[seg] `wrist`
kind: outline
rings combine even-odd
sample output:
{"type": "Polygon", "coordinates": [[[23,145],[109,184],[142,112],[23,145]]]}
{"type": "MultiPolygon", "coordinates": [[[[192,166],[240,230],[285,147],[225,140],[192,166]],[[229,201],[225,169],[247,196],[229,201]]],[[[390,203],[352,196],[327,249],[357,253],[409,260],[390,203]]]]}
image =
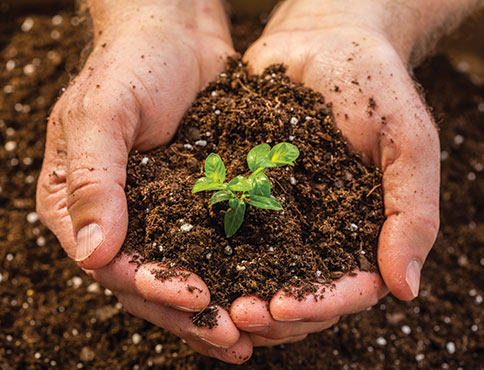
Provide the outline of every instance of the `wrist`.
{"type": "Polygon", "coordinates": [[[372,37],[391,44],[397,51],[403,59],[407,45],[412,44],[408,38],[401,35],[397,38],[393,37],[388,27],[390,15],[389,9],[386,5],[387,0],[291,0],[287,0],[281,4],[267,26],[264,33],[269,34],[273,32],[284,32],[305,31],[309,32],[320,31],[325,33],[329,31],[339,30],[345,32],[351,28],[363,36],[372,35],[372,37]]]}
{"type": "Polygon", "coordinates": [[[150,10],[154,13],[161,12],[163,8],[160,4],[164,1],[146,0],[86,0],[92,20],[95,35],[102,34],[105,30],[125,23],[139,16],[142,16],[144,12],[149,12],[150,10]]]}
{"type": "Polygon", "coordinates": [[[452,29],[471,11],[484,3],[484,0],[410,0],[406,1],[382,0],[288,0],[281,4],[266,28],[265,34],[281,31],[309,31],[342,28],[362,29],[362,33],[376,35],[391,44],[405,64],[410,63],[416,54],[424,54],[430,42],[435,41],[444,33],[452,29]]]}
{"type": "Polygon", "coordinates": [[[134,32],[148,29],[152,32],[181,29],[185,31],[217,35],[230,39],[226,15],[220,0],[199,0],[188,3],[184,0],[86,0],[92,19],[95,44],[102,35],[103,41],[107,38],[114,37],[121,32],[134,32]]]}

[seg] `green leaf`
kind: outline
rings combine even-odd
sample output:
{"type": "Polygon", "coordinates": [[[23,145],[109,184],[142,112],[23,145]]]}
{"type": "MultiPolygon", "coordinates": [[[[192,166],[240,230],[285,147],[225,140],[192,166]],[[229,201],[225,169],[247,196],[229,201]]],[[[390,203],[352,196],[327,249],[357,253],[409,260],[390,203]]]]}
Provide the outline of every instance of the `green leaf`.
{"type": "Polygon", "coordinates": [[[293,161],[297,159],[300,153],[298,149],[295,145],[288,143],[284,142],[276,145],[272,148],[269,154],[269,160],[277,166],[294,165],[293,161]]]}
{"type": "Polygon", "coordinates": [[[219,202],[225,201],[230,199],[234,197],[233,193],[227,190],[221,190],[223,191],[219,191],[213,194],[210,200],[210,206],[211,206],[219,202]]]}
{"type": "Polygon", "coordinates": [[[206,177],[212,180],[217,183],[224,183],[226,176],[226,171],[225,166],[220,156],[212,152],[205,161],[205,171],[204,173],[206,177]]]}
{"type": "Polygon", "coordinates": [[[240,200],[236,197],[234,197],[229,200],[229,206],[233,209],[235,209],[237,207],[240,200]]]}
{"type": "Polygon", "coordinates": [[[212,190],[222,190],[226,188],[226,186],[227,185],[214,182],[212,179],[205,177],[201,177],[203,178],[198,179],[194,185],[191,193],[195,193],[203,191],[212,190]]]}
{"type": "Polygon", "coordinates": [[[252,206],[264,209],[275,210],[281,210],[283,209],[280,203],[279,203],[274,199],[269,197],[253,195],[249,195],[249,202],[248,204],[252,206]]]}
{"type": "Polygon", "coordinates": [[[233,198],[229,200],[230,209],[225,213],[224,222],[224,227],[225,233],[227,237],[231,237],[240,227],[243,221],[245,213],[246,205],[245,203],[237,198],[233,198]]]}
{"type": "Polygon", "coordinates": [[[269,160],[270,146],[264,143],[256,146],[250,150],[247,157],[247,161],[249,169],[253,172],[261,167],[268,167],[260,165],[266,163],[271,163],[269,160]]]}
{"type": "Polygon", "coordinates": [[[237,176],[228,183],[228,188],[233,191],[247,191],[252,190],[253,186],[249,180],[242,176],[237,176]]]}
{"type": "Polygon", "coordinates": [[[267,176],[263,172],[259,172],[258,174],[252,175],[249,176],[249,181],[252,183],[253,189],[249,191],[250,196],[251,195],[255,195],[269,197],[270,195],[271,189],[271,185],[270,181],[267,176]]]}

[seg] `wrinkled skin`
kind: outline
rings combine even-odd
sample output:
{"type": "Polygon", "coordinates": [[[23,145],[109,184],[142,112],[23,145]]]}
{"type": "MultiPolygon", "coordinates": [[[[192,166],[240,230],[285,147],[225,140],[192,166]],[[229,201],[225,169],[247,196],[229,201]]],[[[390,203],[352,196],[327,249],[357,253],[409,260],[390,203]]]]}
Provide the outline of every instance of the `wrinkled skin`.
{"type": "MultiPolygon", "coordinates": [[[[309,333],[323,330],[336,323],[341,315],[358,312],[374,304],[390,290],[398,299],[409,300],[416,295],[407,285],[406,270],[409,262],[415,259],[422,266],[436,236],[438,220],[439,145],[435,128],[395,48],[380,33],[353,27],[309,27],[296,29],[286,22],[283,7],[261,37],[244,56],[256,73],[270,64],[284,62],[288,67],[291,78],[321,92],[333,106],[336,122],[352,149],[361,152],[366,161],[376,163],[384,172],[383,185],[386,219],[379,241],[378,260],[383,281],[378,274],[360,273],[355,277],[346,276],[338,281],[336,289],[317,302],[311,299],[299,302],[278,292],[272,299],[268,310],[265,302],[253,297],[241,297],[233,303],[230,312],[220,309],[219,325],[213,330],[198,328],[191,323],[190,313],[205,308],[210,302],[209,290],[200,278],[191,273],[188,281],[173,279],[162,282],[153,279],[149,265],[136,269],[127,256],[113,260],[125,238],[128,220],[124,189],[128,153],[133,149],[145,151],[166,143],[173,137],[182,116],[200,90],[223,69],[225,57],[234,53],[226,25],[203,15],[194,20],[156,22],[149,12],[141,12],[120,26],[111,26],[95,39],[94,48],[83,70],[73,81],[54,107],[48,125],[45,157],[37,192],[37,208],[42,221],[56,234],[67,254],[105,287],[113,291],[128,311],[182,337],[198,352],[230,363],[241,363],[251,355],[253,346],[278,344],[301,340],[309,333]],[[88,254],[76,241],[77,231],[94,222],[102,225],[103,237],[98,246],[88,254]],[[376,102],[375,112],[369,116],[368,103],[371,96],[376,102]],[[197,286],[203,291],[198,294],[188,293],[187,285],[197,286]]],[[[207,12],[221,13],[221,6],[207,12]]]]}

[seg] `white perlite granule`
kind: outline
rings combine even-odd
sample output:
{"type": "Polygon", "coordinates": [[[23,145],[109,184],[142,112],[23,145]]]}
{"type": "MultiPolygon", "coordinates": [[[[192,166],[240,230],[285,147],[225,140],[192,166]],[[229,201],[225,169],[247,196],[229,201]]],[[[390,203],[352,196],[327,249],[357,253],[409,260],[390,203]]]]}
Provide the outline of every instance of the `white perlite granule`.
{"type": "Polygon", "coordinates": [[[184,224],[180,226],[180,229],[185,232],[188,232],[192,230],[193,227],[194,226],[188,223],[184,223],[184,224]]]}

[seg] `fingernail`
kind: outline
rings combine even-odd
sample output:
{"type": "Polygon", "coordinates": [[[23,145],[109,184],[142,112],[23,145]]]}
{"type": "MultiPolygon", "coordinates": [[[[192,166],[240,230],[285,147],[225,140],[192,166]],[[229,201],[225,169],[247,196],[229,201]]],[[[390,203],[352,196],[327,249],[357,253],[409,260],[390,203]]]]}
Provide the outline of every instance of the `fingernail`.
{"type": "Polygon", "coordinates": [[[245,330],[253,334],[257,334],[261,335],[266,334],[269,330],[270,329],[268,324],[266,325],[247,325],[243,327],[245,330]]]}
{"type": "Polygon", "coordinates": [[[274,320],[278,321],[287,322],[291,322],[300,321],[304,319],[302,318],[280,318],[276,316],[272,315],[274,320]]]}
{"type": "Polygon", "coordinates": [[[171,306],[176,309],[186,312],[198,312],[202,310],[203,310],[204,307],[198,308],[191,308],[178,305],[174,304],[171,305],[171,306]]]}
{"type": "Polygon", "coordinates": [[[227,346],[222,346],[218,344],[214,343],[207,339],[201,336],[198,336],[198,339],[203,342],[217,348],[227,348],[227,346]]]}
{"type": "Polygon", "coordinates": [[[243,326],[247,328],[256,329],[261,328],[259,329],[268,328],[269,326],[269,324],[267,323],[263,324],[244,324],[240,325],[243,326]]]}
{"type": "Polygon", "coordinates": [[[419,290],[420,279],[421,265],[420,261],[417,259],[413,259],[408,265],[406,271],[406,281],[414,297],[414,298],[418,296],[419,290]]]}
{"type": "Polygon", "coordinates": [[[104,238],[102,229],[100,225],[96,223],[93,223],[86,226],[79,230],[76,238],[77,246],[75,258],[76,261],[82,261],[88,258],[97,248],[102,242],[104,238]]]}

